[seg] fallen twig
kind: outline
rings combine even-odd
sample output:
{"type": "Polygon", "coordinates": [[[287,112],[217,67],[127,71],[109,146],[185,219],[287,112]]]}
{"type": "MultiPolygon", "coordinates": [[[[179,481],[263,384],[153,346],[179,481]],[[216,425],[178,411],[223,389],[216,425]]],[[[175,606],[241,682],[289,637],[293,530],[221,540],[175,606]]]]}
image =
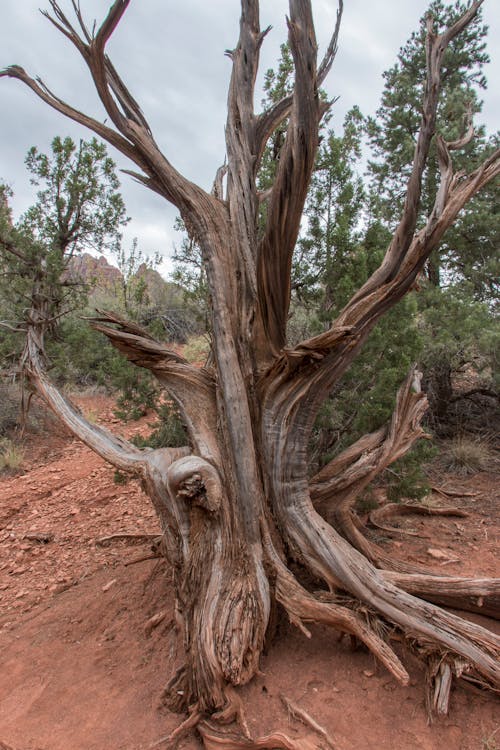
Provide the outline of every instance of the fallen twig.
{"type": "Polygon", "coordinates": [[[145,634],[148,636],[151,634],[152,630],[156,628],[165,618],[167,615],[167,610],[162,610],[148,619],[145,624],[144,629],[145,634]]]}
{"type": "Polygon", "coordinates": [[[167,743],[166,748],[173,748],[178,741],[196,727],[203,715],[204,714],[195,708],[187,719],[183,722],[172,732],[156,741],[149,746],[148,750],[155,748],[164,743],[167,743]]]}
{"type": "Polygon", "coordinates": [[[34,541],[46,544],[54,540],[54,534],[50,532],[29,532],[24,535],[23,539],[26,539],[30,541],[34,541]]]}
{"type": "Polygon", "coordinates": [[[435,486],[431,486],[430,488],[432,491],[445,496],[456,497],[475,497],[479,495],[479,492],[466,492],[462,490],[454,490],[442,488],[439,488],[435,486]]]}
{"type": "Polygon", "coordinates": [[[435,508],[419,505],[391,503],[370,512],[369,517],[370,523],[377,528],[385,531],[392,532],[401,533],[414,536],[422,536],[420,533],[405,529],[402,529],[380,522],[386,519],[401,516],[414,515],[437,516],[447,516],[468,517],[468,513],[455,507],[435,508]]]}
{"type": "Polygon", "coordinates": [[[162,555],[160,555],[153,553],[154,554],[144,555],[125,562],[124,565],[127,566],[133,565],[144,561],[155,559],[161,559],[162,555]]]}
{"type": "Polygon", "coordinates": [[[118,533],[99,538],[95,542],[96,546],[105,546],[109,543],[113,541],[121,540],[128,541],[140,541],[144,540],[147,541],[156,539],[161,538],[161,534],[129,533],[118,533]]]}
{"type": "Polygon", "coordinates": [[[326,730],[319,724],[303,709],[282,694],[279,695],[286,708],[294,718],[298,719],[319,734],[332,749],[335,750],[337,746],[336,746],[326,730]]]}

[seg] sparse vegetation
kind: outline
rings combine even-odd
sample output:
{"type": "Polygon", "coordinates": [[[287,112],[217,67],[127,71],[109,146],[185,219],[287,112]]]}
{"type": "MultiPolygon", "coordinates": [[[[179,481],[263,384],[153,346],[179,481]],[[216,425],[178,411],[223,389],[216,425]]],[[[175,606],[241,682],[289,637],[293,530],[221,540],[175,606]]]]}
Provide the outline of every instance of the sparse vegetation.
{"type": "Polygon", "coordinates": [[[183,356],[191,363],[196,364],[205,363],[210,351],[210,340],[208,335],[204,334],[203,335],[193,336],[189,337],[187,342],[183,350],[183,356]]]}
{"type": "Polygon", "coordinates": [[[2,438],[0,441],[0,472],[13,472],[18,470],[22,465],[24,457],[24,453],[21,447],[8,438],[2,438]]]}
{"type": "Polygon", "coordinates": [[[483,438],[461,435],[446,442],[439,461],[445,470],[463,476],[470,475],[487,469],[492,461],[492,454],[489,442],[483,438]]]}

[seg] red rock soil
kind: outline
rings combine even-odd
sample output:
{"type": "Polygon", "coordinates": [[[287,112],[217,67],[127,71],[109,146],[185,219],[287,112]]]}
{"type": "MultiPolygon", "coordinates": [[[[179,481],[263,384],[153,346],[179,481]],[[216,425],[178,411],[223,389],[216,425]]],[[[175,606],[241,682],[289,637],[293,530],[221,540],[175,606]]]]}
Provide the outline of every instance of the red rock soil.
{"type": "MultiPolygon", "coordinates": [[[[160,694],[175,661],[175,639],[171,621],[172,595],[169,573],[164,564],[152,559],[126,566],[129,561],[148,554],[148,542],[113,541],[104,546],[95,545],[98,539],[118,532],[155,534],[159,529],[155,516],[136,480],[120,486],[113,481],[114,470],[53,422],[51,436],[30,438],[24,474],[0,479],[0,743],[21,750],[146,750],[178,726],[180,718],[160,706],[160,694]],[[146,627],[150,617],[166,609],[166,618],[152,631],[146,627]],[[37,533],[50,535],[47,543],[26,537],[37,533]]],[[[306,737],[310,730],[288,715],[279,697],[283,694],[300,706],[328,731],[337,750],[493,750],[500,747],[500,709],[495,698],[470,687],[456,687],[452,695],[450,715],[429,725],[424,700],[422,668],[412,656],[405,655],[413,679],[409,688],[402,688],[363,650],[353,651],[330,630],[314,627],[310,641],[291,626],[284,626],[262,662],[262,674],[242,690],[250,730],[258,736],[278,727],[294,737],[306,737]]],[[[439,476],[439,486],[477,494],[453,498],[454,504],[471,512],[468,518],[407,518],[399,524],[425,536],[413,537],[391,533],[377,539],[394,552],[450,573],[498,575],[498,476],[484,473],[463,481],[449,475],[439,476]],[[427,550],[440,550],[437,558],[427,550]]],[[[127,436],[147,429],[147,419],[124,426],[114,418],[109,397],[79,397],[80,408],[127,436]]],[[[194,736],[183,739],[178,747],[190,750],[201,747],[194,736]]],[[[475,618],[498,631],[497,622],[475,618]]],[[[436,503],[450,504],[442,495],[432,496],[436,503]]]]}

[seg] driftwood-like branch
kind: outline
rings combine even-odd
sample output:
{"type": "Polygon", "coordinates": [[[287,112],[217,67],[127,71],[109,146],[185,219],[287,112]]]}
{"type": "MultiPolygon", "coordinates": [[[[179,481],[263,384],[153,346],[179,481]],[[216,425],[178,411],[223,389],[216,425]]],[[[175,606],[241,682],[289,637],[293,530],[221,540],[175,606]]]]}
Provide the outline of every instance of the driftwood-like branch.
{"type": "Polygon", "coordinates": [[[381,265],[355,296],[352,301],[366,297],[383,284],[389,282],[399,270],[411,246],[417,222],[421,193],[422,177],[427,161],[430,145],[435,131],[436,117],[441,81],[441,63],[448,45],[475,17],[483,0],[475,0],[458,21],[438,36],[433,32],[433,18],[429,16],[427,26],[427,42],[426,46],[427,72],[423,103],[421,124],[417,139],[412,169],[408,183],[402,217],[400,221],[381,265]]]}
{"type": "Polygon", "coordinates": [[[397,395],[395,408],[389,424],[384,428],[363,437],[326,465],[310,482],[311,498],[318,509],[327,510],[329,502],[334,502],[336,511],[348,510],[361,491],[378,475],[392,463],[407,452],[413,443],[418,439],[425,436],[425,432],[419,424],[427,408],[427,399],[420,389],[421,374],[416,368],[412,368],[397,395]]]}
{"type": "Polygon", "coordinates": [[[199,455],[208,460],[216,458],[214,435],[217,424],[214,376],[205,368],[197,368],[187,362],[183,357],[152,338],[150,334],[136,324],[122,318],[114,313],[100,310],[100,316],[91,325],[107,337],[112,345],[137,366],[150,370],[167,389],[178,405],[193,445],[199,455]]]}
{"type": "Polygon", "coordinates": [[[431,507],[423,505],[418,505],[410,503],[387,503],[387,504],[373,510],[369,514],[369,521],[371,525],[377,528],[390,533],[403,534],[414,536],[423,536],[418,532],[398,527],[385,523],[390,519],[397,519],[402,517],[414,515],[427,516],[452,516],[464,518],[468,517],[469,513],[454,507],[431,507]]]}
{"type": "Polygon", "coordinates": [[[388,581],[411,594],[441,605],[467,611],[476,612],[495,619],[500,619],[500,578],[472,578],[456,576],[439,576],[434,573],[422,574],[414,573],[410,574],[391,570],[383,570],[380,574],[388,581]]]}
{"type": "MultiPolygon", "coordinates": [[[[402,216],[382,263],[363,286],[352,298],[328,331],[295,347],[296,353],[303,353],[303,364],[310,362],[314,351],[324,359],[324,367],[332,369],[333,359],[326,356],[329,351],[344,359],[344,370],[352,357],[348,352],[353,346],[358,347],[366,338],[379,318],[408,292],[417,279],[431,253],[438,245],[446,231],[469,200],[490,181],[500,174],[500,150],[495,151],[470,175],[454,175],[449,151],[465,146],[473,134],[470,126],[462,138],[448,144],[438,136],[437,142],[441,179],[433,209],[423,229],[415,233],[420,201],[422,177],[426,164],[431,142],[434,137],[437,107],[441,76],[441,61],[447,45],[473,19],[483,0],[476,0],[458,22],[438,36],[434,35],[429,21],[427,49],[427,80],[424,95],[422,119],[402,216]],[[336,331],[351,328],[352,338],[349,343],[340,339],[336,331]]],[[[300,377],[310,377],[306,371],[300,377]]],[[[301,363],[297,358],[296,367],[301,363]]]]}
{"type": "Polygon", "coordinates": [[[52,383],[46,375],[43,364],[43,344],[40,340],[40,336],[34,328],[30,327],[27,333],[27,339],[24,357],[24,368],[40,395],[54,412],[74,434],[99,455],[118,468],[129,471],[144,472],[145,463],[140,450],[124,439],[117,436],[100,426],[90,423],[68,399],[64,397],[52,383]]]}
{"type": "Polygon", "coordinates": [[[105,46],[128,6],[130,0],[115,0],[105,20],[92,36],[87,31],[78,5],[72,4],[83,33],[83,39],[61,9],[58,2],[51,0],[52,16],[48,13],[43,13],[51,22],[76,48],[86,63],[92,75],[97,92],[116,130],[107,126],[77,110],[53,94],[41,80],[32,78],[20,66],[11,66],[0,72],[0,77],[16,78],[24,83],[40,98],[62,114],[90,129],[107,141],[135,163],[145,174],[145,180],[151,180],[155,189],[182,211],[195,211],[202,220],[203,209],[200,203],[207,199],[207,193],[190,182],[174,168],[160,151],[153,139],[149,126],[136,102],[121,79],[105,53],[105,46]]]}
{"type": "Polygon", "coordinates": [[[292,255],[298,235],[302,213],[318,147],[318,127],[321,115],[317,84],[317,48],[312,17],[311,3],[307,0],[290,0],[289,41],[295,69],[295,81],[290,118],[273,188],[269,201],[266,228],[258,249],[258,289],[262,320],[271,349],[277,353],[285,344],[286,328],[291,289],[290,282],[292,255]]]}
{"type": "MultiPolygon", "coordinates": [[[[268,140],[276,129],[291,112],[293,101],[293,95],[287,95],[273,105],[259,116],[256,123],[256,164],[259,165],[268,140]]],[[[335,29],[317,73],[317,87],[319,88],[323,83],[330,70],[336,55],[338,47],[338,40],[343,10],[343,0],[339,0],[335,29]]]]}
{"type": "Polygon", "coordinates": [[[18,79],[24,83],[43,101],[58,112],[91,130],[101,137],[142,168],[143,163],[128,141],[113,129],[92,118],[66,103],[51,92],[39,78],[35,79],[29,76],[22,67],[14,65],[0,71],[0,76],[18,79]]]}
{"type": "Polygon", "coordinates": [[[255,261],[256,221],[258,206],[255,182],[256,175],[255,164],[255,142],[254,89],[258,66],[260,49],[265,33],[260,32],[259,7],[258,0],[242,0],[239,38],[237,46],[231,54],[233,65],[229,89],[226,131],[227,166],[227,200],[231,222],[241,242],[234,246],[231,261],[235,267],[234,271],[239,279],[239,288],[236,294],[239,303],[243,308],[241,317],[245,322],[252,315],[257,286],[255,261]],[[247,305],[251,305],[252,311],[245,309],[247,305]]]}

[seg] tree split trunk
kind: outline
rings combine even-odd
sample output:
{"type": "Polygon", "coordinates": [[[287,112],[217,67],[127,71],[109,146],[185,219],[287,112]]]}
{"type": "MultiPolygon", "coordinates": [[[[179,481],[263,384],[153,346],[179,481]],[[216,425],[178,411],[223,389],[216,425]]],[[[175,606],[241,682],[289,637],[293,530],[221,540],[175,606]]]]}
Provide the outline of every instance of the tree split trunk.
{"type": "Polygon", "coordinates": [[[321,622],[361,640],[400,682],[408,684],[408,673],[383,634],[398,630],[430,664],[438,710],[447,704],[452,675],[466,677],[497,690],[500,686],[499,637],[438,607],[434,602],[498,615],[500,581],[438,577],[396,561],[367,540],[351,512],[357,493],[423,435],[420,423],[427,404],[414,368],[398,393],[394,415],[387,426],[357,442],[311,479],[308,474],[308,441],[319,406],[352,362],[378,319],[412,287],[431,253],[466,201],[500,172],[499,152],[470,175],[454,176],[449,151],[461,145],[438,138],[442,180],[434,208],[422,230],[416,228],[422,176],[434,133],[442,57],[447,45],[474,17],[481,3],[476,1],[454,26],[437,35],[429,22],[427,50],[428,74],[422,109],[423,114],[403,215],[381,266],[349,302],[329,330],[292,348],[286,348],[286,323],[289,311],[291,262],[316,153],[320,120],[328,107],[317,93],[335,55],[340,18],[323,61],[318,65],[310,1],[290,0],[289,43],[295,66],[294,92],[262,114],[254,114],[253,99],[260,47],[267,32],[260,32],[258,0],[243,0],[239,42],[229,55],[233,65],[226,126],[227,158],[210,195],[183,177],[158,149],[145,118],[105,53],[106,43],[127,8],[128,0],[115,0],[104,23],[91,34],[75,4],[78,31],[54,1],[50,20],[74,45],[85,60],[112,124],[104,125],[63,102],[17,65],[0,74],[21,80],[53,108],[88,127],[127,155],[141,171],[133,176],[177,206],[190,235],[201,249],[209,286],[213,329],[213,367],[195,368],[137,326],[106,312],[93,323],[130,361],[151,371],[175,399],[187,427],[190,445],[183,449],[140,450],[87,421],[53,386],[44,371],[43,312],[34,304],[29,321],[24,365],[36,389],[73,432],[113,465],[140,475],[162,523],[165,554],[174,571],[178,620],[183,640],[183,662],[164,691],[169,707],[191,713],[187,728],[197,722],[207,747],[297,747],[286,735],[226,741],[222,724],[240,715],[233,688],[249,681],[257,672],[272,609],[278,604],[307,636],[307,623],[321,622]],[[256,187],[257,172],[267,140],[286,117],[289,123],[273,187],[262,197],[256,187]],[[301,583],[290,567],[291,560],[308,574],[302,580],[315,580],[314,592],[301,583]],[[260,202],[267,201],[265,222],[259,221],[260,202]]]}

